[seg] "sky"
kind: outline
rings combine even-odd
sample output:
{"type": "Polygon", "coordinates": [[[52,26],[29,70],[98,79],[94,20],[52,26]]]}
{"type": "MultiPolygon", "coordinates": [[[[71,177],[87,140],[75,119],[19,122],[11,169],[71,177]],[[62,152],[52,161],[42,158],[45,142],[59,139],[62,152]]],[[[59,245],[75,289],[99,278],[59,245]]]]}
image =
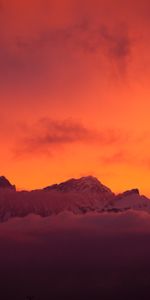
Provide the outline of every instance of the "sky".
{"type": "Polygon", "coordinates": [[[150,174],[150,124],[149,120],[150,108],[150,89],[149,85],[150,67],[150,20],[149,16],[150,4],[148,0],[137,1],[133,0],[107,0],[103,1],[75,0],[28,0],[24,1],[16,0],[1,0],[0,5],[0,147],[0,173],[5,176],[20,189],[29,189],[38,188],[73,177],[93,175],[117,193],[126,189],[138,187],[142,194],[150,196],[149,178],[150,174]]]}

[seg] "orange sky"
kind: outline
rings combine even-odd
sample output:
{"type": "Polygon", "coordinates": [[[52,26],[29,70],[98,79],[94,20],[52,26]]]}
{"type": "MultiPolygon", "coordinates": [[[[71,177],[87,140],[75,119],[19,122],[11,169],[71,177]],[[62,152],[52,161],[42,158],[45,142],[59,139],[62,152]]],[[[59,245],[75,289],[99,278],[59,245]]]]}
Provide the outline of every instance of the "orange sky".
{"type": "Polygon", "coordinates": [[[135,187],[139,188],[142,193],[150,196],[149,178],[150,174],[150,142],[149,138],[150,128],[150,86],[149,82],[150,70],[150,21],[149,17],[150,3],[146,0],[139,1],[109,0],[102,1],[64,0],[28,0],[24,1],[16,0],[2,0],[0,7],[0,112],[0,138],[1,142],[0,153],[1,174],[6,176],[20,189],[24,188],[29,189],[41,187],[73,177],[78,177],[90,174],[96,176],[105,184],[116,192],[135,187]]]}

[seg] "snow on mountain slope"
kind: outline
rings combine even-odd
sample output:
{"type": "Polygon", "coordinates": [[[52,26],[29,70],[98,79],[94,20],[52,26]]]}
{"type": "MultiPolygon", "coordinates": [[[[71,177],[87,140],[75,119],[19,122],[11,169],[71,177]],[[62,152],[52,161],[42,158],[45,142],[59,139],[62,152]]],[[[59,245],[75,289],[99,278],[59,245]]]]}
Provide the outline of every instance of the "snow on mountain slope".
{"type": "Polygon", "coordinates": [[[140,195],[138,189],[130,190],[118,195],[116,195],[108,188],[101,183],[94,177],[90,176],[86,177],[83,177],[79,179],[71,179],[60,184],[56,184],[40,190],[16,192],[15,189],[9,188],[9,183],[7,188],[0,188],[0,223],[14,217],[23,217],[33,213],[45,217],[54,214],[58,214],[64,211],[70,211],[76,214],[81,214],[93,211],[101,213],[104,212],[122,212],[128,209],[145,211],[150,213],[150,199],[140,195]]]}
{"type": "Polygon", "coordinates": [[[114,197],[114,199],[107,204],[105,208],[108,211],[122,211],[130,209],[135,210],[140,210],[150,212],[150,200],[144,196],[141,196],[139,193],[138,189],[132,189],[134,190],[127,191],[114,197]]]}
{"type": "Polygon", "coordinates": [[[105,200],[111,196],[113,196],[114,195],[110,189],[105,186],[96,178],[92,176],[88,176],[86,177],[82,177],[79,179],[70,179],[66,181],[59,184],[55,184],[51,186],[44,188],[45,191],[54,190],[60,192],[72,192],[83,193],[88,195],[92,195],[92,197],[101,197],[101,201],[103,199],[105,200]]]}
{"type": "Polygon", "coordinates": [[[4,189],[0,191],[0,220],[4,221],[12,217],[20,217],[25,216],[29,214],[37,214],[43,216],[48,216],[52,214],[57,214],[63,211],[70,211],[76,214],[81,214],[92,211],[101,211],[107,202],[114,198],[114,194],[106,187],[99,182],[96,178],[91,177],[85,178],[86,177],[79,179],[72,179],[59,185],[54,185],[42,190],[37,190],[30,192],[16,192],[4,189]]]}

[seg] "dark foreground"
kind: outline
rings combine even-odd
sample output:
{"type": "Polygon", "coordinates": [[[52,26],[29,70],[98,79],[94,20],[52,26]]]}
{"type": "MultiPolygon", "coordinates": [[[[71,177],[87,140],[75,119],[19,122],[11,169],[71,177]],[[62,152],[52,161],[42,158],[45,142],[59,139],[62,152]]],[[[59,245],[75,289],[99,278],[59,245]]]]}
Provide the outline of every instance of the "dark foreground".
{"type": "Polygon", "coordinates": [[[24,219],[15,219],[0,226],[0,299],[17,300],[31,299],[35,300],[60,299],[137,299],[150,299],[150,216],[147,214],[139,214],[133,212],[124,214],[114,214],[102,216],[93,214],[82,217],[77,217],[69,214],[43,219],[39,217],[30,216],[24,219]]]}

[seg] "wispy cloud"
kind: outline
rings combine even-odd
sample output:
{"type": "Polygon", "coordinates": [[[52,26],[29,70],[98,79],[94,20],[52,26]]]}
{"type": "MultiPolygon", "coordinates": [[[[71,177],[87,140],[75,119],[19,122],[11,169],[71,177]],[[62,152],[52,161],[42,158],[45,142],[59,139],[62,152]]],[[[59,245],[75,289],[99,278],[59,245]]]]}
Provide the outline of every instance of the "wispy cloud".
{"type": "MultiPolygon", "coordinates": [[[[148,153],[142,154],[144,153],[133,153],[133,151],[132,150],[122,149],[123,150],[115,151],[113,152],[108,155],[103,155],[99,158],[99,162],[105,166],[108,165],[123,165],[123,164],[127,165],[141,168],[150,170],[150,157],[148,153]]],[[[136,138],[135,141],[136,143],[136,138]]]]}
{"type": "Polygon", "coordinates": [[[121,134],[112,130],[99,131],[95,129],[91,129],[79,122],[73,121],[72,119],[68,119],[60,121],[61,120],[54,120],[46,118],[40,120],[32,126],[25,126],[20,139],[17,143],[17,148],[16,146],[15,151],[18,155],[25,154],[30,154],[30,153],[50,151],[65,145],[73,144],[78,143],[87,144],[96,143],[100,146],[109,146],[118,143],[122,138],[121,134]]]}
{"type": "Polygon", "coordinates": [[[113,60],[118,65],[121,61],[125,64],[127,60],[131,55],[133,44],[132,38],[130,36],[128,29],[126,25],[118,24],[118,27],[113,28],[106,24],[96,24],[92,23],[88,20],[83,20],[82,22],[67,26],[63,28],[51,29],[39,33],[36,37],[28,39],[20,36],[17,37],[16,42],[17,47],[26,49],[27,52],[38,46],[39,48],[43,47],[52,46],[59,46],[61,43],[61,47],[71,47],[72,51],[82,50],[85,53],[95,54],[96,53],[101,54],[106,56],[109,61],[113,60]]]}
{"type": "Polygon", "coordinates": [[[127,151],[123,150],[119,150],[121,151],[117,151],[109,155],[100,157],[100,161],[105,165],[109,165],[110,163],[110,165],[114,164],[117,165],[115,164],[133,163],[133,162],[135,159],[132,154],[127,151]]]}

